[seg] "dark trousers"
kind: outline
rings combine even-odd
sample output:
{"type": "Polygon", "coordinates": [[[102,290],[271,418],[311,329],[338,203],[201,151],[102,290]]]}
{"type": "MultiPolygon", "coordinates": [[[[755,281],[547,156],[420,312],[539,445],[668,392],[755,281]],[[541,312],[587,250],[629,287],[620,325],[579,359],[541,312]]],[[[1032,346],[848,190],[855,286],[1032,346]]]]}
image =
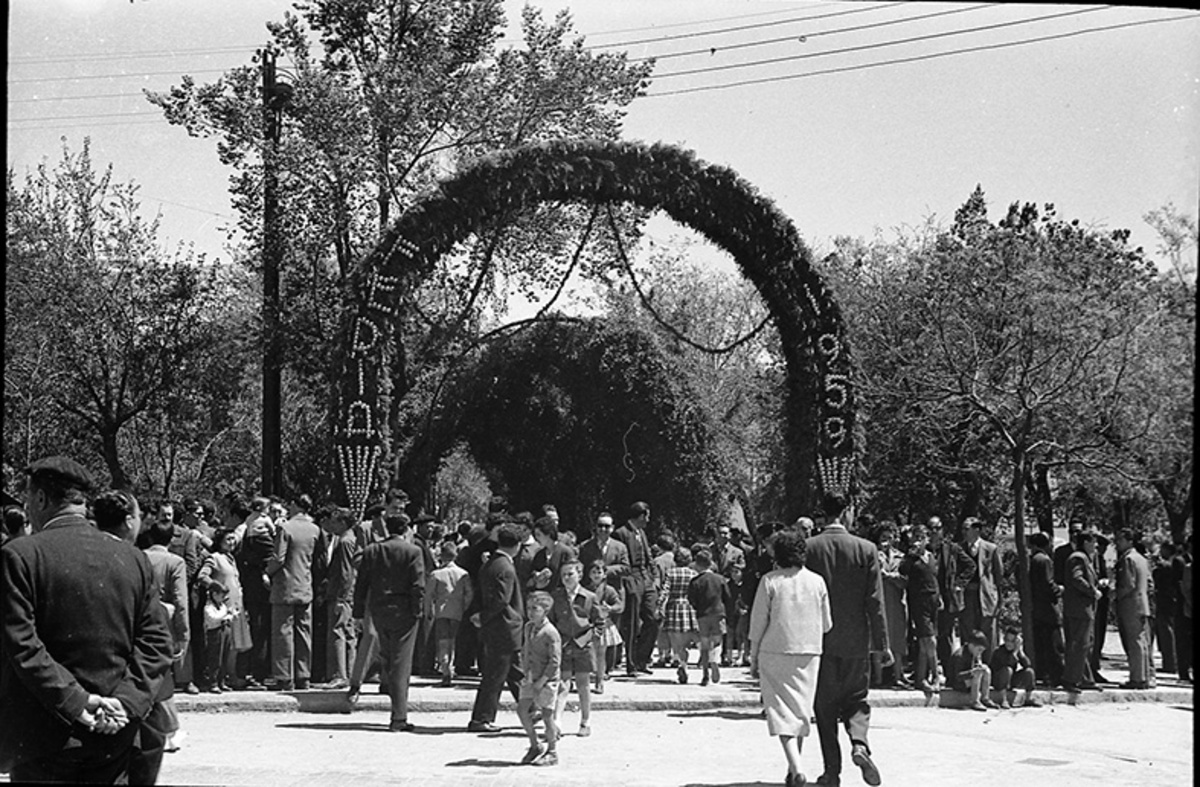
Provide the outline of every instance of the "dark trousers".
{"type": "Polygon", "coordinates": [[[657,639],[660,622],[658,618],[658,591],[652,587],[627,592],[626,607],[623,613],[622,632],[625,642],[627,673],[647,667],[657,639]]]}
{"type": "Polygon", "coordinates": [[[1094,678],[1089,661],[1094,633],[1094,621],[1090,618],[1064,617],[1066,644],[1066,652],[1063,677],[1063,682],[1069,684],[1090,683],[1094,678]]]}
{"type": "Polygon", "coordinates": [[[341,680],[348,681],[350,668],[356,660],[357,638],[352,619],[352,607],[350,602],[334,600],[326,605],[327,636],[326,677],[331,681],[341,680]]]}
{"type": "Polygon", "coordinates": [[[311,675],[312,637],[312,602],[304,604],[271,604],[273,678],[277,681],[286,683],[295,680],[308,680],[311,675]]]}
{"type": "Polygon", "coordinates": [[[203,608],[204,609],[203,593],[195,593],[195,597],[198,603],[192,606],[190,598],[194,594],[189,594],[189,623],[190,637],[188,655],[190,660],[191,676],[195,682],[201,681],[207,673],[206,649],[203,608]]]}
{"type": "Polygon", "coordinates": [[[1159,613],[1155,619],[1155,635],[1162,658],[1162,668],[1164,672],[1176,672],[1176,650],[1174,620],[1174,615],[1159,613]]]}
{"type": "Polygon", "coordinates": [[[455,641],[455,649],[454,672],[458,675],[463,675],[475,669],[479,650],[478,629],[473,625],[469,624],[468,619],[464,617],[463,624],[459,626],[455,641]]]}
{"type": "Polygon", "coordinates": [[[870,719],[870,706],[867,700],[870,676],[870,658],[865,655],[861,658],[847,658],[823,655],[819,666],[818,679],[814,700],[814,710],[824,765],[824,774],[840,775],[842,759],[837,727],[840,721],[844,725],[852,744],[861,744],[869,748],[867,739],[870,719]]]}
{"type": "Polygon", "coordinates": [[[247,597],[243,601],[253,644],[250,650],[246,652],[244,677],[252,677],[260,682],[266,680],[270,672],[271,606],[269,599],[258,600],[247,597]]]}
{"type": "Polygon", "coordinates": [[[1088,661],[1094,676],[1100,674],[1100,661],[1103,647],[1105,643],[1109,613],[1109,602],[1107,593],[1097,601],[1095,618],[1093,622],[1093,637],[1089,654],[1088,661]]]}
{"type": "Polygon", "coordinates": [[[958,624],[959,612],[952,612],[943,608],[937,612],[937,623],[938,627],[936,644],[938,663],[948,667],[953,650],[953,638],[958,624]]]}
{"type": "Polygon", "coordinates": [[[481,677],[471,716],[472,722],[493,723],[497,714],[501,692],[506,684],[515,700],[519,700],[520,686],[523,675],[517,663],[517,652],[508,645],[496,645],[480,637],[482,647],[480,657],[481,677]]]}
{"type": "Polygon", "coordinates": [[[1049,681],[1052,686],[1061,682],[1064,668],[1064,646],[1062,626],[1052,621],[1035,621],[1033,623],[1033,632],[1035,660],[1035,668],[1038,676],[1049,681]]]}
{"type": "Polygon", "coordinates": [[[391,722],[402,722],[407,720],[407,705],[417,631],[416,621],[412,620],[409,624],[396,627],[377,627],[382,665],[382,672],[387,675],[388,692],[391,702],[391,722]]]}
{"type": "Polygon", "coordinates": [[[968,584],[964,594],[964,606],[960,618],[960,639],[965,640],[973,631],[978,630],[983,632],[987,639],[987,646],[983,654],[983,662],[987,665],[996,646],[996,620],[994,615],[983,615],[980,594],[978,586],[968,584]]]}
{"type": "Polygon", "coordinates": [[[13,764],[10,773],[11,783],[123,784],[129,784],[131,760],[139,724],[131,721],[110,740],[103,741],[103,746],[86,745],[72,748],[65,748],[34,758],[24,759],[13,764]]]}
{"type": "Polygon", "coordinates": [[[1176,656],[1175,663],[1179,676],[1183,678],[1190,677],[1193,665],[1193,619],[1180,613],[1174,617],[1175,651],[1176,656]]]}

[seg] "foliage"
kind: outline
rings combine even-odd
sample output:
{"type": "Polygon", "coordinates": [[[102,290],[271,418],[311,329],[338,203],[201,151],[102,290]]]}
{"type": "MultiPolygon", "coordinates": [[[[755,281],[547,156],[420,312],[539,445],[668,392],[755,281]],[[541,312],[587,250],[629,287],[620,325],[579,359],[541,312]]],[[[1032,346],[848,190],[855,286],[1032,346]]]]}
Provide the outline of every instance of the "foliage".
{"type": "Polygon", "coordinates": [[[585,532],[599,510],[621,512],[639,498],[652,502],[656,522],[696,535],[722,518],[727,475],[715,450],[714,431],[682,366],[666,352],[657,338],[631,325],[594,320],[538,322],[492,343],[453,378],[420,435],[406,482],[416,488],[429,473],[424,465],[444,455],[460,438],[488,479],[491,488],[508,497],[512,508],[534,510],[546,501],[555,503],[566,526],[585,532]]]}
{"type": "Polygon", "coordinates": [[[129,433],[167,419],[195,443],[203,444],[221,424],[205,422],[201,415],[217,414],[230,393],[222,381],[222,321],[230,301],[223,271],[183,248],[170,255],[156,245],[157,222],[140,217],[135,185],[114,182],[111,167],[100,173],[94,171],[86,139],[82,151],[74,155],[64,146],[61,160],[53,167],[43,164],[21,181],[10,168],[6,185],[6,267],[5,416],[17,428],[5,431],[5,462],[20,467],[36,456],[70,451],[100,459],[115,487],[131,486],[129,433]],[[199,379],[211,383],[208,388],[190,388],[199,379]],[[181,404],[185,398],[194,405],[189,413],[181,404]]]}

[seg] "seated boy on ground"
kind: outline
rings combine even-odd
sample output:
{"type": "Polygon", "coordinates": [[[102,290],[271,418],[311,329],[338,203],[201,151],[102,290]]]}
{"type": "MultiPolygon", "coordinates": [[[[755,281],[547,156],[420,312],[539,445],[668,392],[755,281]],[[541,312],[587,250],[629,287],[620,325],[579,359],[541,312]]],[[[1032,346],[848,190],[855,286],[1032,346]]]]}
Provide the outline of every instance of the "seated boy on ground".
{"type": "Polygon", "coordinates": [[[971,633],[960,647],[954,650],[951,656],[949,673],[952,687],[956,690],[969,693],[969,708],[982,711],[998,706],[989,698],[989,689],[991,685],[991,670],[982,660],[982,655],[987,646],[987,639],[983,632],[976,630],[971,633]]]}
{"type": "Polygon", "coordinates": [[[1000,692],[1000,707],[1007,708],[1015,706],[1040,707],[1041,703],[1032,695],[1035,684],[1035,674],[1028,656],[1024,653],[1021,634],[1016,627],[1005,627],[1002,645],[994,651],[991,659],[992,689],[1000,692]],[[1024,690],[1024,701],[1020,703],[1015,702],[1018,690],[1024,690]]]}

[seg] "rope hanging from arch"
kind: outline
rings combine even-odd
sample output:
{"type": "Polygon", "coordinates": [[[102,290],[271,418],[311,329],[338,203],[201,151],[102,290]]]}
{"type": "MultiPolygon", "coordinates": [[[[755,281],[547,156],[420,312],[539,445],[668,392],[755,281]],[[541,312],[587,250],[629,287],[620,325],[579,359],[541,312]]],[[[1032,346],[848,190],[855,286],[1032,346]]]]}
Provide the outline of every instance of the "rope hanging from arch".
{"type": "Polygon", "coordinates": [[[391,396],[388,352],[402,292],[411,291],[452,247],[483,227],[489,219],[547,201],[573,201],[608,205],[628,202],[660,210],[728,252],[761,295],[780,334],[788,378],[787,417],[790,467],[786,476],[788,487],[816,485],[819,498],[799,488],[795,497],[811,510],[819,502],[829,509],[845,503],[853,490],[855,401],[851,378],[851,360],[839,307],[812,266],[811,255],[788,218],[730,169],[700,161],[690,152],[664,144],[585,140],[535,144],[485,157],[433,189],[394,222],[379,245],[353,270],[350,283],[358,306],[349,312],[343,333],[334,436],[339,470],[349,505],[360,515],[375,484],[387,439],[387,416],[391,396]]]}

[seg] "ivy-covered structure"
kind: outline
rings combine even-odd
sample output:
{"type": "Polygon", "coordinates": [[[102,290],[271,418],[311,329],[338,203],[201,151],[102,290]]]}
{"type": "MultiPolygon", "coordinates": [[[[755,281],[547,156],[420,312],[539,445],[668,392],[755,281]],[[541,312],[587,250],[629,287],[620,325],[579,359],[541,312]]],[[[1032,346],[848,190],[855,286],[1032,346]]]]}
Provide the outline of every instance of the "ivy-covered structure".
{"type": "Polygon", "coordinates": [[[387,435],[386,420],[390,405],[389,349],[402,293],[416,287],[440,257],[495,218],[546,201],[574,201],[601,204],[631,203],[662,211],[728,252],[764,299],[780,337],[787,370],[786,434],[789,462],[784,472],[791,515],[837,510],[853,491],[855,399],[851,381],[851,360],[840,310],[812,264],[812,256],[789,219],[731,169],[702,162],[691,153],[669,145],[587,140],[535,144],[486,157],[439,185],[392,224],[381,243],[357,266],[350,280],[358,305],[346,317],[339,389],[335,394],[335,440],[340,474],[350,506],[361,512],[376,480],[387,435]]]}

